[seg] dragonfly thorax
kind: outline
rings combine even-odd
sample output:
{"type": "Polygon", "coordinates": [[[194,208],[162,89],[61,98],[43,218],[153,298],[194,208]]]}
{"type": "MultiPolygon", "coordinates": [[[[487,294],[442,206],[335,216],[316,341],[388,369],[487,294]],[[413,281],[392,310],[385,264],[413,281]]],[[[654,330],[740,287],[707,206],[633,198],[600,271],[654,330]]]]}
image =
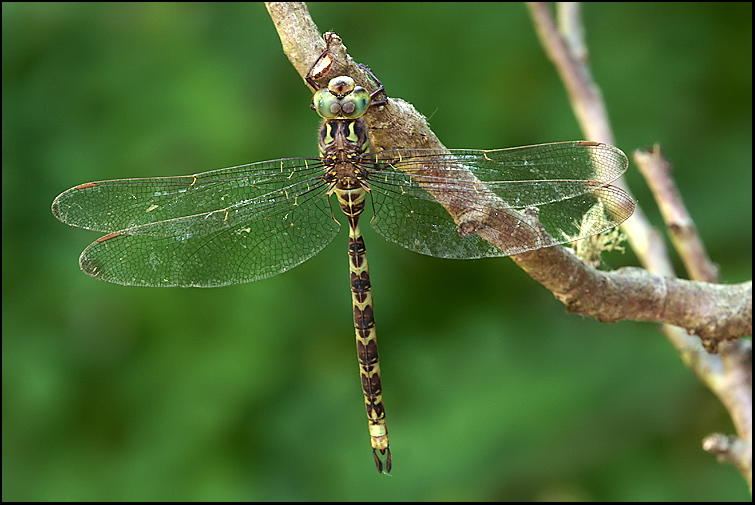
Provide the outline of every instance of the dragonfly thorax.
{"type": "Polygon", "coordinates": [[[327,169],[324,179],[339,189],[352,189],[358,187],[363,187],[367,177],[367,167],[372,167],[368,129],[363,119],[359,118],[354,120],[334,119],[324,121],[320,133],[320,141],[319,145],[322,162],[327,169]]]}
{"type": "Polygon", "coordinates": [[[362,154],[369,151],[369,143],[368,128],[362,119],[348,120],[336,119],[338,120],[327,120],[321,125],[319,140],[320,153],[324,156],[330,153],[342,151],[349,153],[355,153],[362,154]]]}

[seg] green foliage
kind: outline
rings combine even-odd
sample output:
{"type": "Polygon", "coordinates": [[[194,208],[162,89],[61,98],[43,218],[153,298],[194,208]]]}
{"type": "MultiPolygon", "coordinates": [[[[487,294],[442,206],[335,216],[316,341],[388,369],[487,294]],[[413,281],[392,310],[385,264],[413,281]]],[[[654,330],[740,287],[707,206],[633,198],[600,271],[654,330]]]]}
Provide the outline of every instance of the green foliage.
{"type": "MultiPolygon", "coordinates": [[[[356,363],[349,300],[345,233],[315,258],[285,275],[248,285],[217,289],[141,289],[101,284],[80,273],[75,258],[98,235],[62,226],[48,210],[55,195],[78,183],[112,178],[185,174],[279,157],[315,155],[318,118],[308,107],[311,94],[287,62],[267,13],[261,4],[3,4],[3,500],[11,500],[691,500],[750,500],[745,484],[736,471],[700,450],[700,440],[710,432],[732,430],[719,402],[687,371],[655,325],[627,322],[609,326],[566,313],[550,294],[505,259],[459,262],[422,257],[385,242],[366,227],[394,466],[392,479],[376,474],[371,456],[356,363]]],[[[660,141],[675,164],[678,184],[725,283],[751,279],[752,151],[751,4],[584,4],[592,68],[608,105],[619,145],[625,152],[660,141]]],[[[374,4],[358,17],[341,3],[309,6],[321,30],[336,30],[356,59],[371,66],[390,95],[407,99],[428,117],[444,144],[457,148],[494,148],[581,138],[560,81],[539,47],[525,7],[517,4],[374,4]]],[[[628,181],[654,224],[662,225],[649,194],[632,165],[628,181]]],[[[632,254],[603,256],[610,267],[633,263],[632,254]]]]}

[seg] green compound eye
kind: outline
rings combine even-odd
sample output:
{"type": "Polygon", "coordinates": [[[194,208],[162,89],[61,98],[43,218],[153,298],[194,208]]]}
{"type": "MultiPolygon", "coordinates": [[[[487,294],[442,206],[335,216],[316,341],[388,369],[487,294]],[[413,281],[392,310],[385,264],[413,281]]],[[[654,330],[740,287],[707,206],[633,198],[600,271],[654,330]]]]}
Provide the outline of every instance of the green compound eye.
{"type": "Polygon", "coordinates": [[[360,117],[366,112],[370,105],[370,94],[363,88],[357,87],[347,96],[341,101],[341,110],[344,117],[350,119],[354,119],[360,117]]]}
{"type": "Polygon", "coordinates": [[[313,95],[313,105],[316,112],[322,117],[326,119],[335,119],[340,113],[341,106],[339,98],[331,94],[328,89],[320,89],[313,95]]]}

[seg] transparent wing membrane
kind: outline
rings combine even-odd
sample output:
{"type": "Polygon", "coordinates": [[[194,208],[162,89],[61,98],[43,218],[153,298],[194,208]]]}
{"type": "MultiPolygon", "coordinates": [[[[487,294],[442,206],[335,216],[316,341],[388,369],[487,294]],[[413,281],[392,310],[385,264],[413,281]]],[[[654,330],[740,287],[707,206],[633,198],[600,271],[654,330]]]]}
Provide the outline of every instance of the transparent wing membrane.
{"type": "Polygon", "coordinates": [[[371,225],[384,238],[416,252],[438,257],[461,259],[506,256],[583,239],[619,225],[634,212],[634,201],[625,191],[607,184],[618,178],[627,168],[627,159],[619,149],[609,145],[583,142],[565,142],[490,151],[478,150],[395,150],[376,153],[378,167],[370,177],[370,186],[375,204],[375,216],[371,225]],[[473,217],[473,230],[495,238],[496,247],[478,235],[460,233],[464,215],[473,217]],[[522,213],[528,210],[537,217],[547,234],[522,213]],[[455,210],[461,218],[453,219],[447,209],[455,210]]]}
{"type": "MultiPolygon", "coordinates": [[[[187,176],[114,180],[83,184],[61,194],[53,204],[53,214],[66,224],[111,234],[89,245],[80,258],[81,268],[91,276],[117,284],[148,286],[221,286],[255,281],[285,272],[321,251],[339,231],[327,198],[328,189],[321,159],[291,158],[244,165],[187,176]]],[[[373,228],[386,239],[415,252],[438,257],[458,259],[505,256],[582,239],[615,227],[629,217],[634,209],[634,201],[621,189],[608,185],[626,170],[628,160],[620,150],[602,143],[568,142],[497,150],[392,150],[375,153],[376,162],[362,163],[374,206],[373,228]],[[459,233],[465,216],[471,216],[474,233],[459,233]],[[535,214],[546,234],[524,213],[535,214]],[[498,247],[483,239],[495,236],[498,247]],[[447,208],[456,210],[456,221],[447,208]]]]}
{"type": "Polygon", "coordinates": [[[53,213],[66,224],[111,233],[91,244],[80,256],[80,265],[84,272],[98,279],[123,285],[212,287],[256,281],[284,272],[315,255],[335,237],[340,226],[334,219],[325,194],[328,188],[320,176],[322,166],[318,159],[284,159],[218,170],[191,176],[116,180],[85,184],[64,192],[53,202],[53,213]]]}

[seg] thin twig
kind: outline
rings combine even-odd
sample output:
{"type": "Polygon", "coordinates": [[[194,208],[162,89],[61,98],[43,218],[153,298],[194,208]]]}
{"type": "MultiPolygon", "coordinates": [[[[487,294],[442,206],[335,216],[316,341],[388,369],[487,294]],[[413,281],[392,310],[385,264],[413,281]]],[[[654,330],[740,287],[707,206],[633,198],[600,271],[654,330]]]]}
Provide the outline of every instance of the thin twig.
{"type": "MultiPolygon", "coordinates": [[[[752,488],[752,347],[751,342],[741,340],[730,343],[722,343],[719,339],[703,339],[703,346],[710,351],[718,351],[718,358],[703,357],[704,361],[694,360],[700,364],[721,365],[706,369],[705,381],[719,397],[731,415],[739,437],[728,436],[718,433],[710,435],[703,442],[704,450],[717,454],[720,461],[734,464],[746,478],[752,488]]],[[[718,270],[708,257],[693,221],[673,180],[671,163],[664,157],[660,145],[649,149],[635,151],[634,159],[654,195],[673,243],[692,279],[718,282],[718,270]]],[[[748,314],[748,307],[741,307],[736,299],[732,303],[719,308],[721,313],[727,312],[743,320],[739,313],[748,314]]]]}
{"type": "MultiPolygon", "coordinates": [[[[686,365],[718,396],[731,415],[741,441],[748,449],[729,453],[727,459],[734,462],[752,488],[752,430],[751,343],[743,341],[723,343],[734,335],[720,332],[721,324],[738,326],[737,337],[752,334],[752,282],[720,288],[734,290],[729,301],[708,295],[714,284],[670,279],[674,276],[669,256],[659,234],[650,226],[639,206],[634,215],[622,226],[629,236],[630,244],[648,271],[663,275],[659,287],[663,293],[656,299],[651,285],[646,297],[638,296],[637,302],[645,302],[653,313],[650,318],[678,311],[680,316],[686,312],[692,319],[697,319],[696,310],[706,310],[710,317],[707,327],[673,323],[663,316],[656,319],[665,321],[664,332],[677,349],[686,365]],[[672,296],[672,286],[680,282],[688,285],[679,298],[672,296]],[[714,298],[721,304],[708,305],[714,298]],[[688,334],[671,323],[688,329],[688,334]],[[720,351],[719,355],[708,354],[704,348],[710,352],[720,351]],[[693,338],[692,333],[700,336],[701,340],[693,338]],[[737,288],[742,298],[736,299],[737,288]]],[[[557,30],[549,6],[544,3],[530,3],[529,8],[541,42],[565,83],[576,116],[589,138],[609,142],[613,137],[599,90],[591,78],[587,63],[587,52],[583,43],[583,31],[577,8],[573,6],[559,6],[562,33],[557,30]]],[[[716,282],[717,275],[694,232],[694,225],[669,177],[669,170],[652,170],[650,184],[669,226],[676,238],[675,242],[693,279],[716,282]]],[[[638,293],[645,275],[640,275],[627,288],[627,293],[638,293]]],[[[721,445],[710,444],[705,445],[723,451],[721,445]]],[[[741,448],[742,444],[734,443],[728,447],[741,448]]],[[[653,166],[658,167],[661,161],[656,160],[653,166]]],[[[647,165],[652,160],[642,157],[647,165]]]]}
{"type": "Polygon", "coordinates": [[[688,274],[691,279],[715,283],[719,281],[717,269],[709,259],[692,219],[673,180],[671,163],[665,158],[659,144],[650,149],[634,151],[634,159],[639,169],[652,192],[661,212],[675,247],[685,265],[688,274]]]}

